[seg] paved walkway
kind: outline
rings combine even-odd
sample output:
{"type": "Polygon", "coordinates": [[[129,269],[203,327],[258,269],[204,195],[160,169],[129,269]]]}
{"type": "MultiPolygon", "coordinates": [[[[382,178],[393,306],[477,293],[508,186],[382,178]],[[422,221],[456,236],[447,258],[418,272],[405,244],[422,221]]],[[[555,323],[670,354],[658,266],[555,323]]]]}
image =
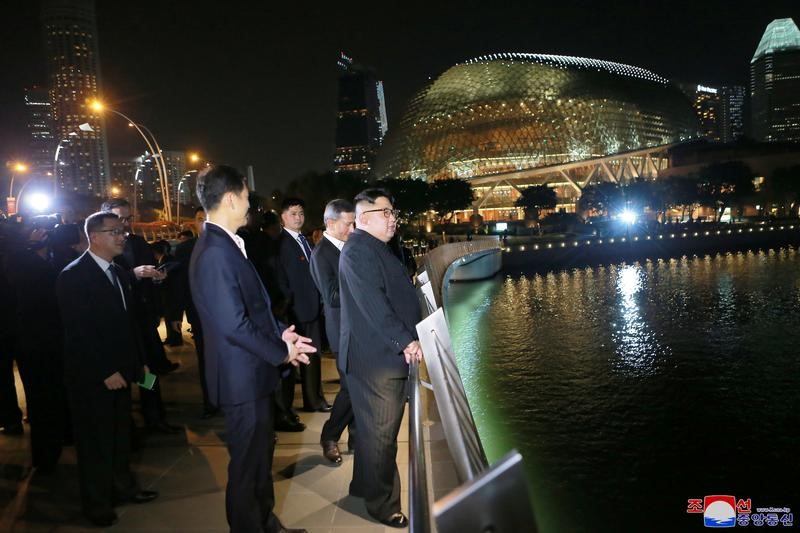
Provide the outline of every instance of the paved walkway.
{"type": "MultiPolygon", "coordinates": [[[[221,417],[205,420],[200,419],[201,399],[193,345],[189,339],[182,347],[169,349],[168,356],[182,365],[178,370],[162,379],[162,392],[170,423],[180,425],[185,431],[175,435],[144,435],[142,449],[134,455],[132,465],[142,487],[159,491],[161,497],[148,504],[117,507],[119,521],[111,531],[228,532],[224,503],[228,456],[223,440],[224,425],[221,417]]],[[[319,444],[320,430],[328,414],[300,412],[301,419],[308,427],[303,433],[279,433],[274,458],[274,474],[276,497],[276,513],[287,527],[303,527],[314,533],[333,532],[372,532],[395,531],[368,518],[362,500],[348,495],[348,486],[352,473],[353,455],[345,455],[341,467],[331,466],[322,456],[319,444]]],[[[41,531],[73,532],[91,529],[80,513],[75,448],[65,448],[56,473],[52,476],[31,475],[27,428],[24,437],[0,436],[0,531],[36,532],[41,531]]],[[[408,431],[405,418],[399,436],[398,463],[403,490],[402,508],[407,512],[408,431]]],[[[331,404],[339,387],[333,359],[323,356],[323,384],[326,397],[331,404]]],[[[346,433],[342,438],[342,450],[346,448],[346,433]]],[[[22,387],[18,382],[18,390],[22,396],[22,387]]],[[[142,420],[135,415],[139,426],[142,420]]]]}

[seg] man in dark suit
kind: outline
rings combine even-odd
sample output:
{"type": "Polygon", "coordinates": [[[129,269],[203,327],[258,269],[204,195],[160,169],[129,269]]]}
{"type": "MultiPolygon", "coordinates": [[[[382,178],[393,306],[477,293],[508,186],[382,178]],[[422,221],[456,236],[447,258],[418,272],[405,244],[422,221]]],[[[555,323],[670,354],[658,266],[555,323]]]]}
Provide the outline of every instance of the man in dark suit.
{"type": "MultiPolygon", "coordinates": [[[[161,282],[166,278],[167,274],[156,269],[156,260],[151,248],[144,238],[131,232],[133,219],[130,203],[121,197],[105,201],[101,207],[102,211],[114,213],[118,216],[128,234],[122,254],[115,258],[115,262],[127,271],[133,281],[133,307],[137,315],[137,321],[144,350],[144,361],[151,369],[154,374],[163,375],[176,369],[180,365],[167,359],[157,328],[160,322],[159,297],[154,281],[161,282]]],[[[148,432],[169,434],[179,432],[180,428],[167,423],[161,392],[161,384],[159,379],[152,390],[140,389],[140,400],[142,413],[148,432]]]]}
{"type": "Polygon", "coordinates": [[[254,266],[247,258],[243,240],[235,232],[245,224],[249,205],[245,176],[229,166],[214,166],[198,176],[197,195],[207,214],[205,228],[193,250],[189,272],[192,297],[202,324],[205,349],[206,377],[210,401],[223,409],[226,426],[226,442],[230,456],[226,494],[226,512],[231,531],[235,533],[299,531],[285,529],[273,512],[274,498],[271,470],[274,445],[271,395],[279,380],[281,372],[293,365],[308,364],[308,354],[317,350],[308,344],[310,339],[298,335],[292,326],[287,328],[277,322],[272,314],[270,300],[254,266]]]}
{"type": "MultiPolygon", "coordinates": [[[[355,215],[353,206],[347,200],[337,199],[327,203],[323,217],[326,228],[322,239],[313,250],[310,262],[311,274],[323,300],[326,333],[332,351],[337,355],[339,350],[340,307],[339,290],[339,262],[340,252],[353,229],[355,215]]],[[[341,464],[342,460],[338,442],[345,428],[349,426],[349,443],[354,442],[355,434],[352,408],[346,382],[346,365],[343,357],[336,356],[340,380],[340,390],[335,399],[329,419],[323,426],[320,441],[324,456],[336,465],[341,464]]]]}
{"type": "Polygon", "coordinates": [[[350,495],[364,497],[368,513],[382,523],[391,527],[407,527],[408,521],[400,508],[400,482],[396,463],[397,437],[404,410],[409,361],[422,359],[422,351],[416,335],[415,325],[421,318],[417,296],[403,266],[387,245],[396,230],[398,212],[393,207],[393,199],[383,189],[367,189],[356,196],[356,230],[350,235],[341,253],[339,267],[341,314],[340,355],[346,363],[346,378],[358,430],[356,438],[355,469],[359,473],[350,484],[350,495]]]}
{"type": "Polygon", "coordinates": [[[123,269],[113,263],[113,258],[121,254],[127,233],[116,214],[100,212],[89,216],[84,224],[90,248],[64,269],[57,279],[56,290],[64,333],[64,371],[74,428],[83,510],[88,519],[97,526],[107,527],[116,522],[117,517],[113,510],[114,503],[125,501],[144,503],[158,497],[154,491],[140,491],[130,471],[129,462],[131,435],[131,401],[130,386],[143,377],[143,359],[136,318],[132,310],[131,281],[123,269]]]}
{"type": "MultiPolygon", "coordinates": [[[[321,346],[321,314],[320,297],[310,273],[309,261],[311,254],[311,244],[301,232],[304,222],[304,202],[296,198],[286,198],[282,204],[280,217],[283,225],[277,263],[279,285],[286,298],[288,305],[287,310],[289,321],[296,324],[299,333],[312,339],[315,346],[321,346]]],[[[310,365],[301,368],[301,377],[303,404],[303,411],[312,411],[328,412],[332,409],[323,396],[321,384],[321,361],[318,354],[310,356],[310,365]]],[[[284,399],[291,407],[291,400],[294,394],[293,385],[286,380],[281,386],[284,390],[284,399]]]]}

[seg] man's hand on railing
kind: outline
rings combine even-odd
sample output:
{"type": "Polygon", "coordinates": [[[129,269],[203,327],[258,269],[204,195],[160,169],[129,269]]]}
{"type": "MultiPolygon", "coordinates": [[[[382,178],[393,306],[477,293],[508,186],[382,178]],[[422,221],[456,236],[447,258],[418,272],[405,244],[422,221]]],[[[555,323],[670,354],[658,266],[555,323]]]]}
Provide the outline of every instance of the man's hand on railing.
{"type": "Polygon", "coordinates": [[[419,342],[415,340],[410,343],[404,350],[403,352],[407,363],[410,364],[412,361],[421,362],[423,358],[423,354],[421,346],[419,342]]]}

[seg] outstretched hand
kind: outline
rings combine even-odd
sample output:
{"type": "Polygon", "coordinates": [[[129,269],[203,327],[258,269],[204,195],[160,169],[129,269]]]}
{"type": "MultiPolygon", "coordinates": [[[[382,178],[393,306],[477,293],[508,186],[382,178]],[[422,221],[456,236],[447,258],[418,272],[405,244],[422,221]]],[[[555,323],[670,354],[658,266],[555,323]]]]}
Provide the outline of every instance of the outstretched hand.
{"type": "Polygon", "coordinates": [[[318,350],[311,344],[311,339],[300,335],[294,331],[296,326],[292,325],[283,331],[282,336],[282,340],[286,343],[288,352],[287,357],[283,363],[289,363],[296,367],[300,364],[309,364],[308,353],[314,353],[318,350]]]}

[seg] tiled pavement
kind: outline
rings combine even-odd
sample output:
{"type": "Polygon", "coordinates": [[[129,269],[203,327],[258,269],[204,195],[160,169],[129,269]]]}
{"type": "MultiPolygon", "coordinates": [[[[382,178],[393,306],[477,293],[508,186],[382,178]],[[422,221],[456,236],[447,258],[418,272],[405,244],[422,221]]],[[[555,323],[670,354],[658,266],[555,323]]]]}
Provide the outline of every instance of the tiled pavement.
{"type": "MultiPolygon", "coordinates": [[[[159,491],[160,497],[149,504],[118,506],[119,521],[111,531],[227,532],[224,501],[228,456],[223,439],[224,424],[221,417],[200,420],[201,402],[196,360],[189,334],[187,340],[182,347],[168,349],[168,357],[182,364],[178,370],[162,379],[162,389],[169,422],[182,427],[184,432],[174,435],[143,435],[142,449],[134,454],[132,466],[142,487],[159,491]]],[[[398,531],[383,526],[368,517],[362,500],[347,495],[352,472],[353,455],[345,455],[341,467],[333,467],[322,457],[319,444],[320,430],[328,414],[300,412],[301,419],[308,427],[303,433],[279,433],[274,458],[276,513],[287,527],[302,527],[313,533],[350,532],[356,533],[398,531]]],[[[66,448],[54,476],[31,475],[27,429],[24,437],[0,436],[0,531],[38,532],[43,531],[71,532],[91,529],[80,511],[74,448],[66,448]]],[[[408,429],[405,417],[400,433],[397,459],[401,477],[403,509],[407,512],[408,429]]],[[[454,483],[440,442],[430,454],[437,460],[431,468],[437,480],[437,497],[454,483]]],[[[323,384],[326,397],[332,403],[339,386],[333,359],[323,356],[323,384]]],[[[346,433],[342,438],[342,450],[346,448],[346,433]]]]}

